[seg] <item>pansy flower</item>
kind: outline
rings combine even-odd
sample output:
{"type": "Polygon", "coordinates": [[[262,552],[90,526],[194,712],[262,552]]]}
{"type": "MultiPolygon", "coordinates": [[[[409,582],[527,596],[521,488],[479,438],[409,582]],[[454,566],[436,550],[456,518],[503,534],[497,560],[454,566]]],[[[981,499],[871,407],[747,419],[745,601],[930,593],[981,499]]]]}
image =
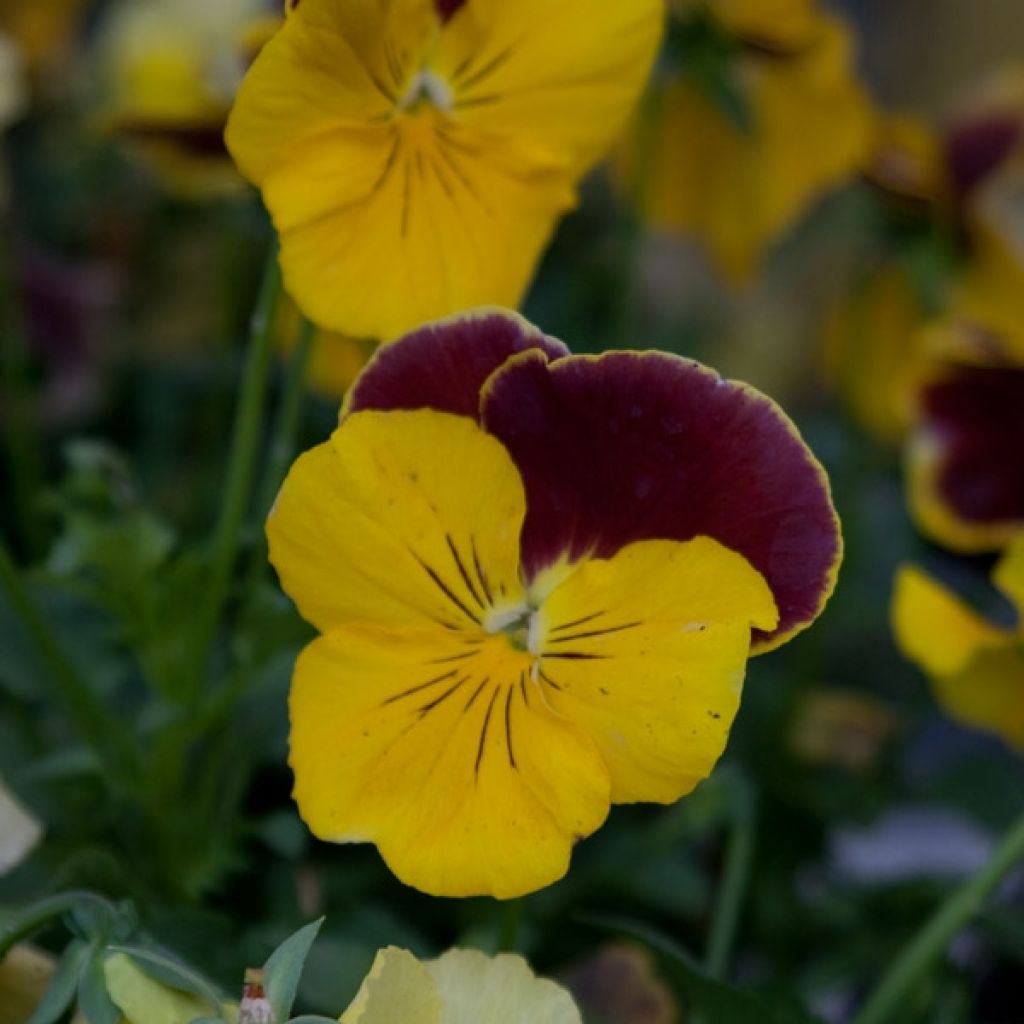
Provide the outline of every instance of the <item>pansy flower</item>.
{"type": "Polygon", "coordinates": [[[1017,749],[1024,751],[1024,532],[1010,544],[994,569],[992,580],[996,588],[1008,599],[1017,613],[1014,627],[997,626],[987,621],[935,579],[914,567],[904,567],[897,580],[893,609],[893,624],[899,648],[928,675],[934,694],[948,714],[967,725],[997,734],[1017,749]]]}
{"type": "Polygon", "coordinates": [[[621,180],[645,220],[655,229],[692,235],[704,246],[729,281],[742,284],[757,272],[768,249],[777,243],[807,209],[835,187],[852,178],[868,151],[871,121],[868,101],[855,75],[851,33],[843,21],[808,0],[711,0],[686,6],[682,30],[699,37],[710,53],[698,55],[661,81],[642,110],[620,160],[621,180]],[[693,70],[711,61],[718,68],[707,82],[693,70]]]}
{"type": "Polygon", "coordinates": [[[926,341],[929,356],[918,387],[914,423],[905,444],[909,506],[920,529],[932,539],[953,550],[968,553],[1001,550],[1024,525],[1024,350],[1019,339],[997,337],[978,324],[949,320],[930,327],[926,341]]]}
{"type": "Polygon", "coordinates": [[[569,993],[552,981],[536,977],[523,957],[509,953],[490,957],[476,950],[452,949],[435,960],[422,962],[405,950],[390,946],[378,953],[371,969],[350,1007],[340,1016],[341,1024],[395,1024],[400,1021],[418,1024],[484,1024],[500,1020],[501,1024],[581,1024],[581,1016],[569,993]]]}
{"type": "Polygon", "coordinates": [[[159,175],[166,186],[184,195],[202,195],[240,188],[242,183],[224,145],[223,132],[235,93],[254,54],[284,19],[276,0],[122,0],[112,6],[99,28],[98,43],[105,80],[103,118],[111,130],[121,136],[159,175]]]}
{"type": "Polygon", "coordinates": [[[0,31],[0,135],[21,115],[27,104],[28,96],[26,74],[21,53],[16,43],[0,31]]]}
{"type": "Polygon", "coordinates": [[[721,753],[738,706],[748,654],[781,644],[817,617],[834,584],[840,552],[838,526],[823,472],[785,415],[766,397],[687,360],[657,353],[577,357],[511,313],[480,311],[421,329],[379,350],[350,393],[340,426],[330,440],[296,461],[268,521],[269,552],[285,589],[320,634],[297,661],[291,695],[291,762],[299,811],[316,836],[335,842],[373,841],[400,880],[433,894],[512,897],[547,885],[565,874],[572,844],[600,827],[612,803],[676,801],[707,775],[721,753]]]}
{"type": "Polygon", "coordinates": [[[517,306],[558,218],[575,204],[575,183],[609,146],[640,91],[657,50],[663,17],[662,0],[561,0],[557,5],[531,0],[380,0],[376,3],[302,0],[256,61],[242,86],[228,126],[227,143],[245,177],[260,187],[281,238],[281,262],[288,291],[314,322],[346,334],[387,340],[424,321],[486,302],[517,306]]]}

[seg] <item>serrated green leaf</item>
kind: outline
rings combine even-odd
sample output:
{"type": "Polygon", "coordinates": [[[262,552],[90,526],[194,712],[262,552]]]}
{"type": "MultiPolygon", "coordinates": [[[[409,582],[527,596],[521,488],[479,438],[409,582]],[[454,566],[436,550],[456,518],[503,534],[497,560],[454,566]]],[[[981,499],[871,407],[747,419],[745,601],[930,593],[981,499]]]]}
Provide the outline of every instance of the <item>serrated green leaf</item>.
{"type": "Polygon", "coordinates": [[[27,1024],[53,1024],[61,1018],[70,1006],[79,985],[80,979],[94,949],[82,941],[73,940],[62,954],[50,983],[38,1005],[27,1024]]]}
{"type": "Polygon", "coordinates": [[[273,952],[264,965],[264,983],[267,999],[271,1006],[274,1020],[279,1021],[287,1020],[295,1000],[301,975],[309,952],[325,919],[320,919],[304,927],[287,939],[273,952]]]}
{"type": "Polygon", "coordinates": [[[139,968],[155,980],[172,988],[195,995],[207,1002],[212,1010],[218,1011],[224,1002],[224,998],[214,987],[195,971],[183,964],[161,953],[141,947],[129,945],[113,945],[108,948],[111,953],[120,952],[131,958],[139,968]]]}
{"type": "Polygon", "coordinates": [[[108,993],[103,967],[104,953],[98,952],[90,958],[81,975],[78,987],[79,1009],[87,1024],[117,1024],[121,1019],[121,1012],[108,993]]]}

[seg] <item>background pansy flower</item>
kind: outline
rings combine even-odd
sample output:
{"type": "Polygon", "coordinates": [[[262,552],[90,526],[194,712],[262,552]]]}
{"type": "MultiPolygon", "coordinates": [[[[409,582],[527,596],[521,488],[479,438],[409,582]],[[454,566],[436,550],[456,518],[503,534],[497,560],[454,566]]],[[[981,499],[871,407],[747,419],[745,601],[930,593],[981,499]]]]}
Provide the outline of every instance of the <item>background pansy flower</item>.
{"type": "Polygon", "coordinates": [[[24,860],[42,837],[43,831],[39,821],[28,811],[22,805],[0,780],[0,876],[11,870],[24,860]]]}
{"type": "Polygon", "coordinates": [[[424,1024],[542,1024],[581,1024],[580,1014],[568,992],[550,980],[537,978],[523,958],[509,953],[491,957],[475,950],[452,949],[436,960],[420,962],[408,951],[390,946],[380,951],[352,1004],[340,1018],[342,1024],[396,1024],[399,1020],[424,1024]]]}
{"type": "Polygon", "coordinates": [[[1012,604],[1018,617],[1012,629],[989,623],[942,584],[915,567],[904,567],[897,579],[893,608],[893,623],[897,642],[904,654],[928,675],[934,694],[949,715],[968,725],[995,733],[1020,750],[1024,750],[1024,532],[1013,541],[995,567],[991,580],[1012,604]]]}
{"type": "Polygon", "coordinates": [[[717,81],[708,84],[691,73],[688,65],[659,85],[641,113],[620,162],[622,180],[644,219],[656,229],[696,236],[728,279],[740,284],[757,272],[766,251],[826,192],[853,176],[869,148],[871,119],[868,102],[854,72],[851,35],[844,22],[814,4],[795,0],[769,3],[712,2],[692,7],[690,17],[710,18],[729,55],[717,81]]]}
{"type": "Polygon", "coordinates": [[[155,168],[167,186],[178,192],[199,195],[237,188],[242,184],[224,146],[223,135],[231,103],[253,56],[282,20],[279,8],[273,0],[123,0],[113,5],[101,24],[98,39],[105,73],[103,120],[155,168]]]}
{"type": "Polygon", "coordinates": [[[925,344],[929,354],[918,385],[914,421],[905,446],[909,506],[918,526],[927,536],[951,549],[967,553],[999,550],[1024,526],[1024,360],[1008,339],[990,334],[978,324],[947,319],[929,329],[925,344]]]}
{"type": "Polygon", "coordinates": [[[330,441],[297,460],[268,521],[271,560],[302,615],[322,632],[296,663],[291,698],[291,761],[299,810],[314,833],[330,841],[373,841],[399,879],[434,894],[515,896],[553,882],[566,871],[572,843],[600,827],[611,803],[676,801],[709,773],[727,741],[750,651],[774,647],[815,619],[834,584],[841,543],[823,472],[782,412],[765,397],[684,359],[653,353],[576,357],[516,316],[485,311],[429,326],[379,351],[351,391],[342,423],[330,441]]]}
{"type": "Polygon", "coordinates": [[[26,71],[21,53],[14,40],[0,32],[0,135],[21,115],[27,105],[28,97],[26,71]]]}
{"type": "Polygon", "coordinates": [[[600,5],[574,0],[552,5],[538,2],[398,0],[359,5],[329,0],[302,0],[256,61],[240,91],[227,131],[227,142],[243,174],[260,188],[282,239],[281,260],[287,287],[305,313],[320,325],[351,335],[388,339],[424,321],[484,302],[517,305],[559,216],[574,205],[576,180],[609,146],[642,87],[658,45],[663,15],[661,0],[608,0],[600,5]]]}

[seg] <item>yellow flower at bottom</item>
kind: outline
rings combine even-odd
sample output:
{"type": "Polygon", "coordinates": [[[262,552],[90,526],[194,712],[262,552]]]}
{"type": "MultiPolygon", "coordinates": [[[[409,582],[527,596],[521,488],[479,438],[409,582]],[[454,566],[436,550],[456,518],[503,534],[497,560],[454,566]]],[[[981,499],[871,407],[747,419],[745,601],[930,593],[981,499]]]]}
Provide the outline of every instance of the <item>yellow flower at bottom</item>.
{"type": "Polygon", "coordinates": [[[450,950],[437,960],[422,963],[406,950],[390,947],[378,953],[371,970],[350,1008],[341,1016],[341,1024],[517,1024],[581,1024],[581,1017],[569,993],[553,982],[535,977],[524,959],[507,953],[491,958],[475,950],[450,950]]]}
{"type": "MultiPolygon", "coordinates": [[[[141,970],[128,955],[117,953],[106,958],[104,965],[104,976],[110,998],[124,1016],[123,1024],[188,1024],[198,1018],[209,1018],[215,1012],[207,1002],[191,994],[173,989],[159,982],[141,970]]],[[[237,1017],[237,1007],[226,1005],[220,1008],[226,1020],[233,1022],[237,1017]]]]}
{"type": "Polygon", "coordinates": [[[1001,628],[987,622],[938,582],[914,567],[903,567],[897,579],[893,609],[893,623],[897,642],[904,654],[924,670],[941,705],[951,717],[971,726],[995,733],[1020,750],[1024,750],[1024,533],[1013,542],[998,563],[993,574],[994,585],[1014,604],[1019,619],[1016,628],[1001,628]]]}

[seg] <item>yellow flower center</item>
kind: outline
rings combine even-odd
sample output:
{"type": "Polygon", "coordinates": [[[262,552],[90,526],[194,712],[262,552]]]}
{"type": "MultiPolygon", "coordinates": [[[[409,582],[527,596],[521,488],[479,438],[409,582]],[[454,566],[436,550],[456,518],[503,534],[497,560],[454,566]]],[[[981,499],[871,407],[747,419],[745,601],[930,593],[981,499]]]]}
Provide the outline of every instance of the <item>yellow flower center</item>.
{"type": "Polygon", "coordinates": [[[454,96],[449,84],[436,73],[428,69],[420,69],[413,78],[405,94],[398,104],[398,112],[415,112],[424,106],[430,106],[445,113],[450,113],[454,107],[454,96]]]}
{"type": "Polygon", "coordinates": [[[502,633],[507,637],[510,645],[517,651],[528,653],[535,658],[539,655],[541,648],[539,609],[531,605],[525,603],[512,608],[493,610],[483,623],[485,632],[492,635],[502,633]]]}

